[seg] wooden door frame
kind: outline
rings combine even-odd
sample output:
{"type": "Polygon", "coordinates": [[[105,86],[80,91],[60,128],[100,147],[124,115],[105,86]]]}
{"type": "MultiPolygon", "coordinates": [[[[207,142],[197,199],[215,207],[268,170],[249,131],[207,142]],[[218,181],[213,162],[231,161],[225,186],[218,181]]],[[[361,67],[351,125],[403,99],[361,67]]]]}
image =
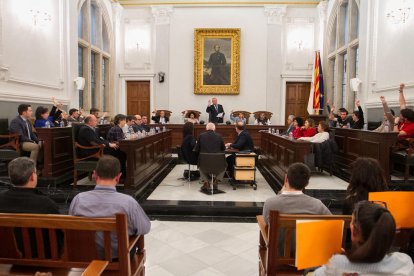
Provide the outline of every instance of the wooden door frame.
{"type": "MultiPolygon", "coordinates": [[[[127,82],[130,81],[149,81],[150,83],[150,111],[155,109],[154,108],[154,90],[155,74],[139,74],[141,75],[133,74],[119,74],[121,90],[120,88],[120,94],[118,98],[117,110],[116,113],[119,113],[126,114],[127,110],[127,82]]],[[[132,114],[127,114],[130,115],[134,115],[132,114]]]]}
{"type": "Polygon", "coordinates": [[[284,125],[286,122],[285,114],[286,112],[286,91],[287,85],[285,85],[289,82],[307,82],[311,83],[312,79],[312,75],[298,75],[292,76],[282,75],[282,85],[281,102],[283,103],[281,106],[280,115],[280,119],[279,124],[284,125]]]}

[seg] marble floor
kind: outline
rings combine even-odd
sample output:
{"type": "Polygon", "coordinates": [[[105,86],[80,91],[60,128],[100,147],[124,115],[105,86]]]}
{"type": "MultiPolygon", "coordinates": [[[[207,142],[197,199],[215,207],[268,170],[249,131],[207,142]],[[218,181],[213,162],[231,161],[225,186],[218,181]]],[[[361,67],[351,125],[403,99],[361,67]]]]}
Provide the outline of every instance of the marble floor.
{"type": "Polygon", "coordinates": [[[188,275],[197,276],[221,276],[228,275],[249,276],[258,275],[258,242],[259,237],[257,223],[182,222],[172,221],[152,221],[152,227],[150,233],[144,237],[147,251],[146,271],[146,275],[151,276],[184,276],[188,275]]]}
{"type": "MultiPolygon", "coordinates": [[[[158,186],[148,198],[148,200],[155,200],[208,201],[259,202],[263,202],[268,198],[276,194],[275,193],[258,170],[256,172],[257,190],[253,190],[250,185],[239,185],[235,191],[226,179],[219,185],[219,189],[223,190],[226,193],[218,194],[211,196],[199,192],[201,185],[198,180],[189,182],[186,180],[179,180],[183,175],[183,171],[189,167],[186,165],[177,165],[158,186]]],[[[320,174],[313,174],[310,179],[310,182],[307,189],[323,190],[346,190],[348,183],[334,176],[330,176],[326,173],[320,174]]]]}

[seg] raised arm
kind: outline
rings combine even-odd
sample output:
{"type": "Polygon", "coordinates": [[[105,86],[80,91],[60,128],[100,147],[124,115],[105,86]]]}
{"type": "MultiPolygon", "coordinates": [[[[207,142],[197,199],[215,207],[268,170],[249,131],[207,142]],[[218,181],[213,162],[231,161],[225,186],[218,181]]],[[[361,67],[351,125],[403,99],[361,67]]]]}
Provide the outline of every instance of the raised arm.
{"type": "MultiPolygon", "coordinates": [[[[384,112],[388,121],[389,121],[391,125],[392,124],[394,123],[394,118],[390,110],[390,108],[389,108],[384,96],[380,96],[380,99],[382,103],[384,112]]],[[[390,132],[392,129],[393,128],[390,128],[390,132]]]]}
{"type": "Polygon", "coordinates": [[[406,108],[406,102],[403,90],[404,90],[405,86],[405,84],[403,83],[400,84],[399,93],[399,98],[400,110],[406,108]]]}

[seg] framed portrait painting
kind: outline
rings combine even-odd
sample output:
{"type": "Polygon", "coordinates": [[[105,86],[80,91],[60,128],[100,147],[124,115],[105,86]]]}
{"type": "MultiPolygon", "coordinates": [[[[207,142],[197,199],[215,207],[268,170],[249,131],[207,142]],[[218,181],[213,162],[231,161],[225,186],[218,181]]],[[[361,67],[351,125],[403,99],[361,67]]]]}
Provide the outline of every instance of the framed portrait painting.
{"type": "Polygon", "coordinates": [[[194,94],[239,94],[240,86],[240,29],[236,28],[202,28],[194,30],[194,94]]]}

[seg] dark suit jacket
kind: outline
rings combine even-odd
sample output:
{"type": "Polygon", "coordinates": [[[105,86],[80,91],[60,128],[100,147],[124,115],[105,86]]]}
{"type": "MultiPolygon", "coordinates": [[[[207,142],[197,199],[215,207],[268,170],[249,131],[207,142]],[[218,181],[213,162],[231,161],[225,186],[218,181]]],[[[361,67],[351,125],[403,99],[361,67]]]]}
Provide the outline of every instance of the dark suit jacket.
{"type": "Polygon", "coordinates": [[[223,118],[217,118],[217,116],[219,113],[223,113],[223,115],[225,114],[222,105],[220,104],[217,105],[217,111],[213,104],[206,108],[206,112],[209,113],[209,122],[215,123],[223,123],[223,118]]]}
{"type": "Polygon", "coordinates": [[[141,132],[145,130],[143,126],[142,125],[134,124],[133,123],[132,127],[135,133],[136,132],[141,132]]]}
{"type": "Polygon", "coordinates": [[[186,135],[183,140],[181,147],[181,149],[183,156],[184,160],[188,163],[193,165],[197,165],[198,158],[198,154],[195,152],[193,150],[197,142],[193,135],[186,135]]]}
{"type": "Polygon", "coordinates": [[[231,145],[232,148],[237,149],[241,151],[254,151],[254,147],[252,139],[249,134],[246,130],[243,130],[238,136],[235,142],[232,144],[231,145]]]}
{"type": "Polygon", "coordinates": [[[224,152],[225,148],[224,142],[222,136],[211,130],[208,130],[208,131],[201,134],[200,135],[198,139],[198,142],[194,150],[199,153],[217,153],[224,152]]]}
{"type": "MultiPolygon", "coordinates": [[[[160,116],[152,116],[151,119],[157,124],[161,123],[160,122],[160,116]]],[[[167,123],[169,122],[169,118],[167,117],[163,117],[165,118],[165,122],[167,123]]]]}
{"type": "MultiPolygon", "coordinates": [[[[82,125],[80,129],[78,135],[77,140],[80,145],[85,146],[93,146],[101,144],[104,144],[105,146],[109,146],[109,142],[99,137],[96,131],[95,131],[90,127],[86,125],[82,125]]],[[[90,149],[86,150],[84,149],[80,149],[79,151],[79,155],[83,157],[89,155],[93,154],[99,150],[95,149],[90,149]]]]}
{"type": "Polygon", "coordinates": [[[11,134],[16,133],[20,134],[20,141],[21,143],[26,142],[34,142],[38,143],[38,139],[37,134],[33,133],[32,126],[30,121],[27,121],[27,125],[26,122],[19,116],[17,116],[11,121],[9,130],[11,134]],[[30,137],[29,138],[27,129],[28,130],[27,126],[28,124],[29,128],[30,137]]]}

